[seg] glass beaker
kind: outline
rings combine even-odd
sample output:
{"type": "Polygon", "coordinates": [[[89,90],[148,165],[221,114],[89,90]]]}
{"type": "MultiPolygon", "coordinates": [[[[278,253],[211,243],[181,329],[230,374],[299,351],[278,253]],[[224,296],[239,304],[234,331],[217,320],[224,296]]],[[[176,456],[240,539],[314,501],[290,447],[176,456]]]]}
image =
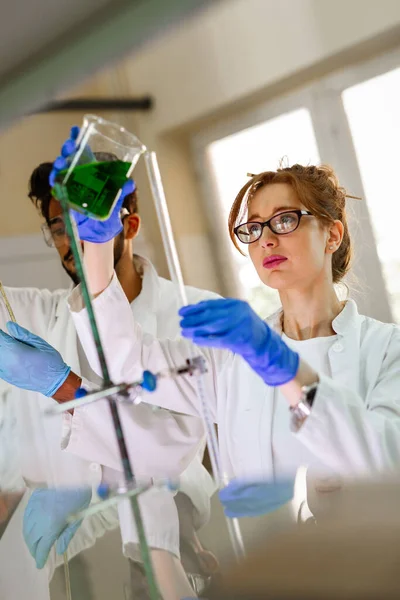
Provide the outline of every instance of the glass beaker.
{"type": "MultiPolygon", "coordinates": [[[[67,190],[69,203],[73,209],[99,220],[104,220],[108,219],[119,197],[124,184],[130,176],[141,155],[146,149],[138,138],[119,125],[94,115],[85,115],[77,144],[77,151],[68,158],[68,167],[60,172],[57,179],[67,190]]],[[[53,194],[57,197],[54,189],[53,194]]]]}

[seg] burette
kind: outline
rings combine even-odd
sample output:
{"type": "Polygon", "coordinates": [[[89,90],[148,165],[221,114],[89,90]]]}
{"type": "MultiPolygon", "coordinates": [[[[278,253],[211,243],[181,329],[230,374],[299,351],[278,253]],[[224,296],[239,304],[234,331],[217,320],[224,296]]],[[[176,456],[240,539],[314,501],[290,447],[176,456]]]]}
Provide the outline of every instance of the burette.
{"type": "MultiPolygon", "coordinates": [[[[147,172],[154,201],[171,280],[176,285],[179,292],[180,303],[183,307],[188,304],[187,296],[174,238],[166,199],[164,191],[157,159],[155,152],[145,150],[144,156],[147,172]]],[[[201,415],[204,423],[207,440],[207,445],[215,481],[220,489],[228,484],[228,477],[222,468],[216,431],[211,416],[209,403],[207,401],[205,388],[202,374],[197,374],[196,379],[197,394],[201,410],[201,415]]],[[[237,560],[241,560],[245,554],[244,546],[238,520],[226,517],[226,522],[232,546],[237,560]]],[[[189,358],[193,358],[193,354],[189,358]]]]}

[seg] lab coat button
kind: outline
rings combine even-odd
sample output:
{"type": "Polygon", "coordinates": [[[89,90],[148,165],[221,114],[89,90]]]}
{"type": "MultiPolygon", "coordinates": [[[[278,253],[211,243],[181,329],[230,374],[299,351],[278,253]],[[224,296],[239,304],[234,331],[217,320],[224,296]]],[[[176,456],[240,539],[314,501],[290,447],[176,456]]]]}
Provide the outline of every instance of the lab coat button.
{"type": "Polygon", "coordinates": [[[339,343],[341,342],[337,342],[332,346],[332,350],[335,352],[342,352],[344,348],[343,344],[339,343]]]}
{"type": "Polygon", "coordinates": [[[91,471],[95,472],[99,472],[101,468],[100,464],[96,463],[91,463],[90,466],[91,471]]]}

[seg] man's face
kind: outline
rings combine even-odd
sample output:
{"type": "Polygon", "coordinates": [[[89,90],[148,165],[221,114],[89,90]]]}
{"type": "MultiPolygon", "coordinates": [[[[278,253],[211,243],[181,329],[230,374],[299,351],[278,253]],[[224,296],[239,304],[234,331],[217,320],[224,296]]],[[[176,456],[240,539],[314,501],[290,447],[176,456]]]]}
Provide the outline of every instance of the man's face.
{"type": "MultiPolygon", "coordinates": [[[[61,206],[59,202],[52,198],[49,205],[49,230],[53,233],[53,237],[56,241],[56,249],[60,256],[62,266],[75,285],[79,285],[79,278],[76,271],[74,258],[72,252],[69,239],[66,233],[62,234],[65,229],[62,214],[61,206]]],[[[125,239],[124,230],[114,239],[114,267],[117,265],[123,253],[125,239]]],[[[83,249],[83,242],[82,245],[82,251],[83,249]]]]}

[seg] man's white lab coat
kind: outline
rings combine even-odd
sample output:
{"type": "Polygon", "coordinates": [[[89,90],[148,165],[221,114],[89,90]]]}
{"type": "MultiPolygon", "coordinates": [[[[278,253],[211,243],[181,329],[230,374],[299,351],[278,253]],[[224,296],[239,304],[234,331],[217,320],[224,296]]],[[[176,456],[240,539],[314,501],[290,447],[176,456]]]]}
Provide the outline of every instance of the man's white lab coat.
{"type": "MultiPolygon", "coordinates": [[[[17,413],[18,436],[21,441],[19,460],[22,477],[31,487],[38,484],[61,485],[91,483],[95,488],[103,477],[102,458],[101,453],[95,453],[89,457],[82,455],[74,439],[83,426],[82,411],[75,411],[75,416],[43,418],[40,412],[52,405],[55,401],[42,395],[11,387],[12,400],[17,413]],[[61,449],[61,438],[67,451],[61,449]]],[[[6,288],[7,294],[18,323],[42,337],[58,350],[75,373],[81,374],[77,336],[66,302],[70,290],[55,291],[18,288],[6,288]]],[[[172,417],[165,411],[154,412],[147,407],[144,424],[151,429],[161,430],[166,444],[181,443],[191,449],[189,456],[185,450],[180,452],[185,462],[184,468],[193,459],[186,472],[182,474],[181,488],[191,499],[197,510],[197,523],[200,527],[209,517],[209,499],[214,489],[211,479],[201,464],[197,451],[202,444],[203,427],[199,420],[182,416],[172,417]],[[191,433],[199,443],[197,447],[193,447],[191,433]]],[[[141,294],[131,305],[135,316],[150,334],[173,338],[178,335],[178,292],[170,281],[160,278],[147,260],[136,257],[137,264],[143,266],[143,286],[141,294]]],[[[149,495],[144,517],[150,545],[179,554],[179,542],[178,519],[172,496],[166,492],[156,500],[149,495]],[[163,509],[159,502],[164,502],[165,513],[172,513],[171,522],[160,518],[163,509]]],[[[117,508],[112,508],[84,520],[68,549],[70,557],[93,545],[96,539],[104,534],[106,530],[118,526],[117,508]]],[[[93,424],[98,436],[102,439],[102,432],[97,426],[103,423],[110,436],[112,449],[115,443],[114,433],[111,426],[108,408],[103,402],[103,410],[99,410],[99,421],[93,424]]],[[[136,536],[129,513],[121,525],[126,552],[130,554],[129,544],[135,546],[136,536]]],[[[212,293],[187,287],[188,296],[193,302],[216,296],[212,293]]],[[[107,466],[113,469],[121,469],[118,456],[111,453],[112,461],[107,466]]],[[[8,316],[3,306],[0,310],[0,326],[4,329],[8,316]]],[[[48,566],[50,578],[54,569],[55,554],[54,548],[48,566]]],[[[18,530],[22,525],[22,510],[18,519],[14,519],[14,527],[18,530]]],[[[18,557],[19,548],[8,548],[9,556],[18,557]]],[[[93,425],[86,413],[84,422],[93,425]]],[[[96,407],[91,405],[91,414],[96,415],[96,407]]],[[[89,382],[83,373],[85,385],[90,386],[89,382]]],[[[11,593],[6,600],[13,600],[11,593]]],[[[6,565],[1,564],[1,573],[6,565]]],[[[103,448],[108,445],[102,440],[103,448]]],[[[20,541],[15,535],[16,543],[20,541]]]]}
{"type": "MultiPolygon", "coordinates": [[[[328,354],[333,378],[322,375],[310,416],[298,432],[293,433],[324,466],[329,474],[333,472],[344,478],[375,475],[385,472],[398,472],[400,463],[400,328],[395,325],[382,323],[359,314],[353,301],[349,300],[332,325],[337,337],[328,354]]],[[[219,441],[224,468],[231,477],[274,477],[274,467],[272,446],[274,403],[274,389],[265,385],[242,358],[227,351],[195,348],[205,356],[209,371],[206,380],[210,409],[219,429],[219,441]]],[[[115,275],[109,286],[94,302],[102,337],[105,343],[111,374],[114,381],[133,381],[140,370],[146,368],[156,371],[172,364],[181,364],[193,346],[185,339],[158,341],[145,334],[134,319],[115,275]],[[116,348],[123,348],[124,354],[120,353],[115,361],[116,348]]],[[[193,379],[186,377],[169,380],[146,400],[171,409],[196,415],[199,409],[193,379]]],[[[88,331],[87,315],[82,306],[79,289],[75,289],[70,298],[70,305],[79,336],[94,369],[98,369],[98,362],[88,331]]],[[[280,313],[268,320],[273,329],[280,330],[280,313]]]]}

